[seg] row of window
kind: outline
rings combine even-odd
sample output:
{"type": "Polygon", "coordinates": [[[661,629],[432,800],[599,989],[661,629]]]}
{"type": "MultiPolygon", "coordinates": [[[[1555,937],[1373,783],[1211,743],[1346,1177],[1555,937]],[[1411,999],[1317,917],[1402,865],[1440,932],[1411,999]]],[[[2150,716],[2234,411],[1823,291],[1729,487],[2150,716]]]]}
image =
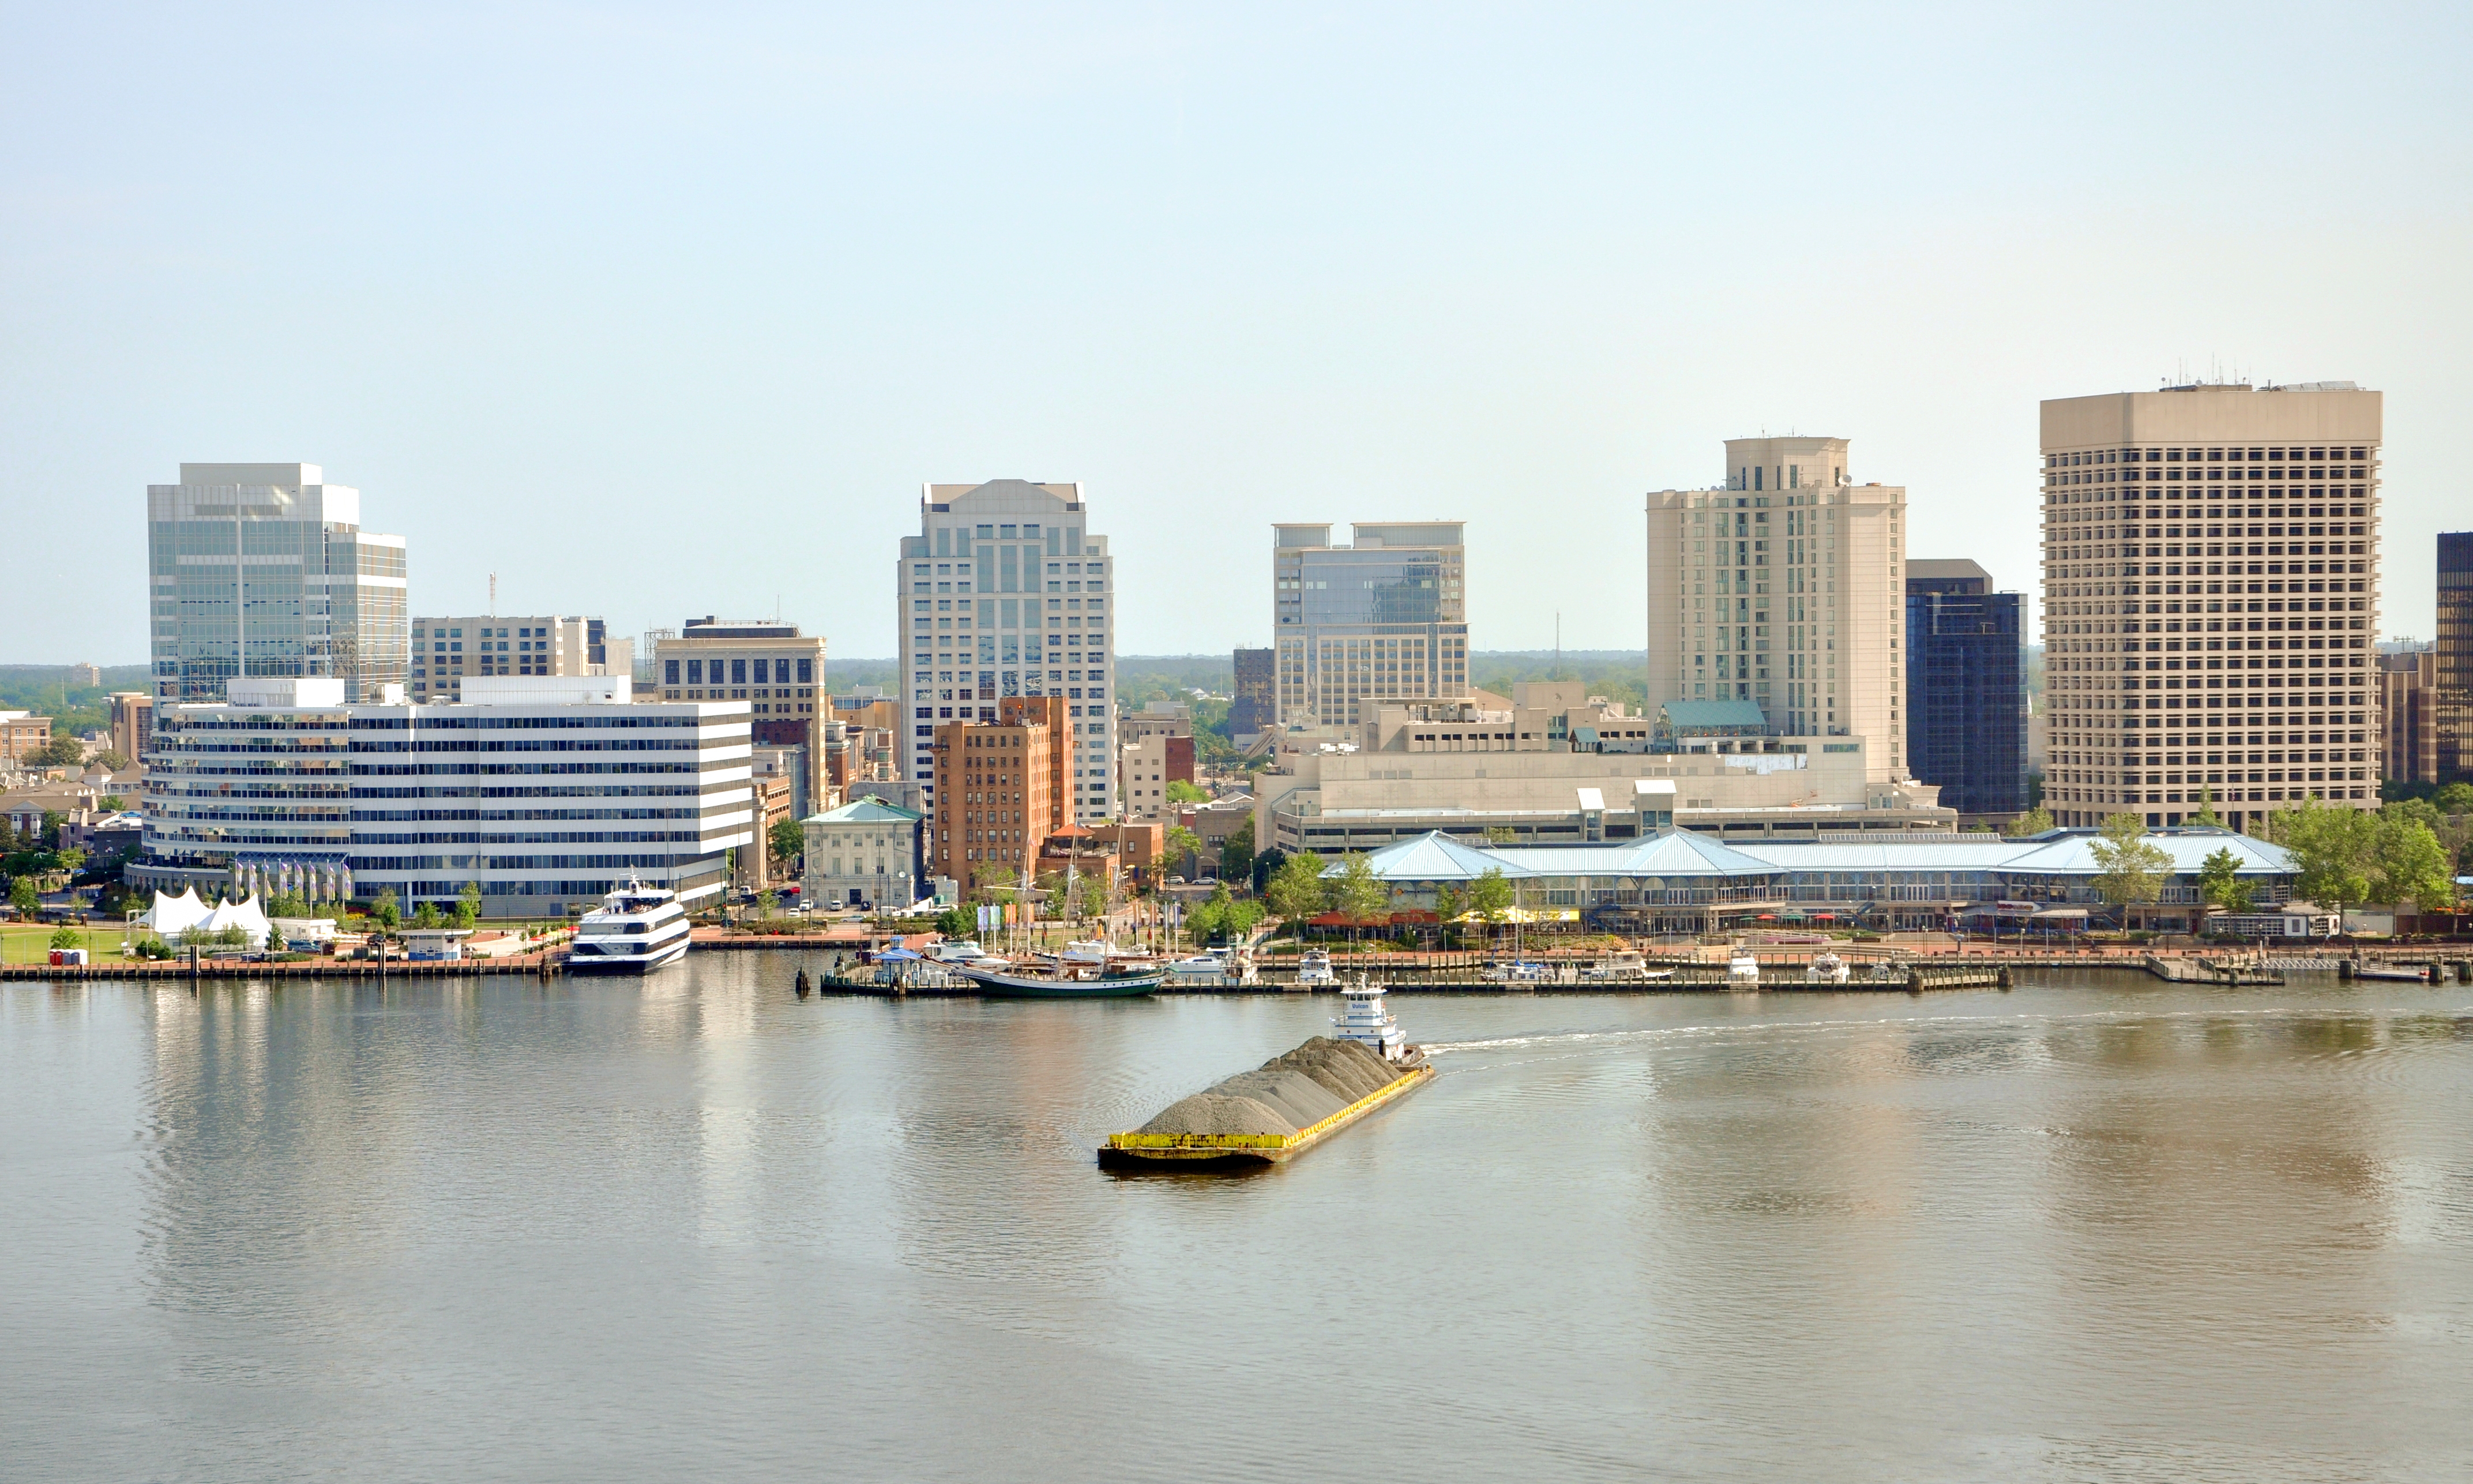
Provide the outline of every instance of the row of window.
{"type": "MultiPolygon", "coordinates": [[[[2057,468],[2146,463],[2221,462],[2288,463],[2288,449],[2281,447],[2218,447],[2107,449],[2048,455],[2047,468],[2057,468]]],[[[2290,448],[2290,462],[2362,462],[2369,456],[2367,448],[2316,447],[2304,448],[2290,448]]]]}
{"type": "Polygon", "coordinates": [[[808,684],[814,682],[815,662],[811,657],[795,658],[738,658],[730,659],[672,658],[663,660],[663,682],[667,685],[705,685],[708,670],[713,684],[808,684]],[[726,665],[729,672],[727,681],[723,674],[726,665]]]}

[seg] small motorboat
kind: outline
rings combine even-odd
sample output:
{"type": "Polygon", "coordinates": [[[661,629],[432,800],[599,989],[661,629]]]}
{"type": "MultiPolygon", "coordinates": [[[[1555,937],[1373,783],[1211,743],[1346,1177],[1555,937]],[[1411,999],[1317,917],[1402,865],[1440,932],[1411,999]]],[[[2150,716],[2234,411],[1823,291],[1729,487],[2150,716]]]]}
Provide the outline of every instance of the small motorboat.
{"type": "Polygon", "coordinates": [[[1333,969],[1329,953],[1319,948],[1304,952],[1300,960],[1295,983],[1301,986],[1335,986],[1338,981],[1333,969]]]}
{"type": "Polygon", "coordinates": [[[1842,958],[1833,952],[1824,952],[1814,957],[1807,967],[1807,982],[1817,983],[1847,984],[1851,977],[1850,968],[1842,958]]]}
{"type": "Polygon", "coordinates": [[[1483,977],[1488,982],[1510,983],[1545,983],[1549,977],[1548,967],[1542,963],[1525,961],[1493,962],[1484,969],[1483,977]]]}
{"type": "Polygon", "coordinates": [[[1730,986],[1745,986],[1758,988],[1762,973],[1759,958],[1747,950],[1738,949],[1729,960],[1727,979],[1730,986]]]}

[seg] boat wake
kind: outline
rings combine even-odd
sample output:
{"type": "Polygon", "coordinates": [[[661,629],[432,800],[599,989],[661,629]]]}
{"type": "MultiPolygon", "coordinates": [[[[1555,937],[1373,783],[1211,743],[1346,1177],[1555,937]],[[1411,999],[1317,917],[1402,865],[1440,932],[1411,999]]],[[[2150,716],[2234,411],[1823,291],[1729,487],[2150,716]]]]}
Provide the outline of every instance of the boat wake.
{"type": "Polygon", "coordinates": [[[1485,1051],[1604,1043],[1673,1041],[1742,1034],[1761,1036],[1788,1033],[1940,1027],[2030,1030],[2079,1025],[2289,1019],[2430,1015],[2431,1006],[2379,1006],[2341,1005],[2164,1010],[2133,1008],[2068,1014],[1941,1015],[1815,1019],[1722,1020],[1690,1024],[1587,1031],[1542,1031],[1522,1035],[1456,1041],[1429,1041],[1422,1044],[1429,1056],[1485,1051]]]}

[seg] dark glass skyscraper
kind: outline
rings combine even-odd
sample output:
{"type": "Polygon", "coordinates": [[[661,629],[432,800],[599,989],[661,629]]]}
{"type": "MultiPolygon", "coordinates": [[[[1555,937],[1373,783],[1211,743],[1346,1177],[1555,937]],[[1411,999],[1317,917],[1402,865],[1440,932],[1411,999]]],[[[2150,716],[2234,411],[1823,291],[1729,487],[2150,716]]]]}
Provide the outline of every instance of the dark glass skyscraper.
{"type": "Polygon", "coordinates": [[[2437,778],[2444,783],[2473,777],[2473,531],[2437,535],[2435,746],[2437,778]]]}
{"type": "Polygon", "coordinates": [[[1907,566],[1907,635],[1908,762],[1914,778],[1941,787],[1940,802],[1966,814],[2017,813],[2027,808],[2025,672],[2022,645],[2024,598],[2020,593],[1992,591],[1989,574],[1974,562],[1909,560],[1907,566]]]}

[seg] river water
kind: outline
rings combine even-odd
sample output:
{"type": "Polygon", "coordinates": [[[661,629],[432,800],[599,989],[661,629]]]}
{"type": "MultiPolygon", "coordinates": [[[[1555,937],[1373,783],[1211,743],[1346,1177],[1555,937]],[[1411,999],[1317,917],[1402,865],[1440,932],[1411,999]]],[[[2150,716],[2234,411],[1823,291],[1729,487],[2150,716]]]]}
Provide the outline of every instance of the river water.
{"type": "Polygon", "coordinates": [[[1291,995],[1044,1004],[794,999],[789,954],[710,954],[643,984],[495,978],[371,987],[0,987],[0,1469],[7,1479],[1381,1479],[1419,1478],[2464,1480],[2473,1469],[2473,991],[2312,981],[2237,992],[2058,976],[2005,994],[1399,995],[1393,1007],[1443,1068],[1434,1084],[1287,1167],[1251,1178],[1104,1176],[1092,1163],[1100,1137],[1325,1027],[1335,1000],[1291,995]]]}

